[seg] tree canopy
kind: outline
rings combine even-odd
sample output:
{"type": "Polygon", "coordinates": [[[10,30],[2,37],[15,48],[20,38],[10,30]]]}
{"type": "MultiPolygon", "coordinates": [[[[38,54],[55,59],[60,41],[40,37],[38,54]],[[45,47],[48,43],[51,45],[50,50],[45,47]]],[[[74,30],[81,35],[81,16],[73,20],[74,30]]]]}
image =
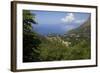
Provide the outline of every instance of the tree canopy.
{"type": "Polygon", "coordinates": [[[27,62],[34,61],[33,56],[35,56],[31,53],[34,52],[35,54],[34,50],[35,49],[37,49],[38,45],[39,47],[40,41],[37,37],[37,34],[34,32],[33,32],[32,28],[33,30],[32,25],[32,24],[36,24],[35,18],[35,14],[33,14],[28,10],[23,10],[23,62],[27,62]],[[34,48],[34,49],[33,49],[33,48],[34,48]]]}

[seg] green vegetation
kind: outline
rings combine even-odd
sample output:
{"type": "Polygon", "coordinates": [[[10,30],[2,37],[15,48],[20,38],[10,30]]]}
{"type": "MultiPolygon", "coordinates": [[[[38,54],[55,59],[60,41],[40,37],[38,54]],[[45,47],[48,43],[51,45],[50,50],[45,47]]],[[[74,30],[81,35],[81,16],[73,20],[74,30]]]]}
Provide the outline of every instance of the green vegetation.
{"type": "Polygon", "coordinates": [[[31,14],[30,11],[26,10],[23,10],[23,62],[30,62],[31,61],[38,60],[37,56],[39,55],[35,55],[31,54],[34,52],[34,54],[36,54],[36,52],[32,50],[34,49],[31,48],[37,49],[37,48],[41,42],[38,38],[36,33],[32,31],[32,23],[35,24],[36,24],[35,19],[35,14],[31,14]],[[34,57],[34,58],[33,60],[33,55],[34,57]]]}
{"type": "Polygon", "coordinates": [[[74,39],[71,39],[69,40],[73,42],[71,42],[72,44],[71,44],[68,46],[67,46],[57,39],[58,40],[53,39],[52,41],[50,40],[45,39],[44,42],[42,39],[42,42],[39,47],[41,49],[39,50],[40,56],[39,54],[40,61],[47,61],[62,60],[75,60],[86,59],[90,59],[90,54],[91,56],[90,49],[90,41],[89,40],[85,40],[85,38],[81,39],[82,40],[78,39],[81,40],[77,42],[75,41],[76,40],[72,41],[74,39]],[[73,43],[75,45],[72,45],[73,43]]]}
{"type": "Polygon", "coordinates": [[[86,59],[90,59],[91,57],[91,52],[90,45],[91,47],[90,41],[91,43],[90,38],[90,20],[89,20],[81,26],[77,28],[72,30],[68,33],[64,35],[56,35],[56,34],[45,36],[40,35],[33,31],[31,30],[35,28],[32,28],[32,25],[33,23],[34,25],[36,24],[38,25],[35,20],[35,14],[31,14],[31,12],[27,10],[24,10],[23,13],[23,27],[24,25],[23,30],[23,62],[34,62],[47,61],[64,60],[75,60],[86,59]]]}

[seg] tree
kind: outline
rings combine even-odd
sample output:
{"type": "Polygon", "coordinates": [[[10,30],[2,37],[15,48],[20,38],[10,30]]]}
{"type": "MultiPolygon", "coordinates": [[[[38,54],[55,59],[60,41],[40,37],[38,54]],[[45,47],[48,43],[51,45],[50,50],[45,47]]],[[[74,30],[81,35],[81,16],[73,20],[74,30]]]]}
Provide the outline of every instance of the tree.
{"type": "Polygon", "coordinates": [[[23,10],[23,62],[29,62],[34,61],[32,52],[36,53],[34,51],[34,49],[38,49],[37,48],[41,42],[40,41],[38,38],[36,33],[32,31],[32,24],[37,24],[35,20],[35,14],[33,14],[28,10],[23,10]]]}

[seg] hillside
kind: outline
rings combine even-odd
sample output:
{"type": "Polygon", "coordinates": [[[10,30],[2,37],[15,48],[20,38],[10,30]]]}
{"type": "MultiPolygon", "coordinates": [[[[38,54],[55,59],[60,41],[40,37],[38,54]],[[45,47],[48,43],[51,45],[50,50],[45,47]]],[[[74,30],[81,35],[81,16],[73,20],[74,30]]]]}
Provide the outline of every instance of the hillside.
{"type": "Polygon", "coordinates": [[[91,27],[90,29],[91,22],[90,24],[90,19],[88,19],[84,24],[75,29],[71,30],[66,34],[65,35],[49,34],[48,36],[44,36],[37,33],[37,37],[38,38],[34,39],[34,41],[33,45],[36,45],[37,48],[34,48],[33,46],[32,50],[32,54],[31,52],[32,57],[32,61],[36,62],[41,61],[39,62],[44,61],[56,61],[60,60],[58,61],[63,60],[75,60],[86,59],[90,59],[91,57],[91,46],[90,37],[90,33],[91,27]]]}
{"type": "Polygon", "coordinates": [[[91,31],[91,27],[90,23],[91,25],[90,21],[91,23],[90,19],[90,17],[87,21],[77,28],[69,31],[67,34],[69,36],[74,36],[85,37],[89,37],[91,34],[90,35],[91,31]]]}

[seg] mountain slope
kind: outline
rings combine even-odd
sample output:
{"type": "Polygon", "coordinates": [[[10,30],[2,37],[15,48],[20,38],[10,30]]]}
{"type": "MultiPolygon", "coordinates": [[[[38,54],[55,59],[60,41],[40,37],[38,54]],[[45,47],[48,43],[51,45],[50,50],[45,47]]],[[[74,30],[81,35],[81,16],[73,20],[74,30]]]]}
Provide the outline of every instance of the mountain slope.
{"type": "Polygon", "coordinates": [[[90,17],[87,21],[77,28],[69,31],[67,35],[70,36],[76,36],[85,37],[89,37],[91,34],[91,27],[90,23],[91,25],[90,21],[91,23],[90,19],[90,17]]]}

